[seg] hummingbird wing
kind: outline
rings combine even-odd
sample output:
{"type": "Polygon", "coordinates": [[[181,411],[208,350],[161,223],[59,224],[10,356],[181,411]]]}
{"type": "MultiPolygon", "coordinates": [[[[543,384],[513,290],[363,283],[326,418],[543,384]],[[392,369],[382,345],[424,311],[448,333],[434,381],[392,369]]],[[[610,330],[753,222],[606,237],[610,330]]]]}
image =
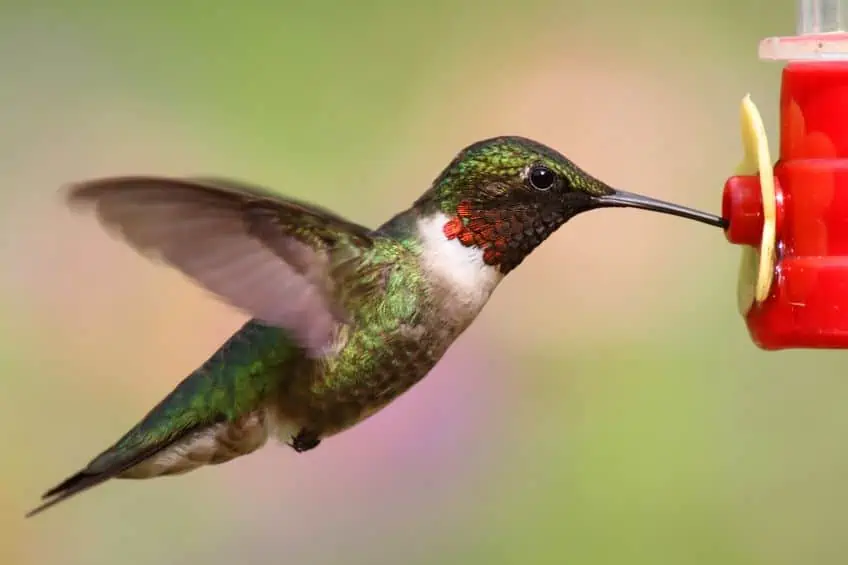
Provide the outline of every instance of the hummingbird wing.
{"type": "Polygon", "coordinates": [[[104,226],[146,256],[169,264],[230,304],[269,324],[287,329],[299,344],[313,356],[325,355],[335,326],[349,320],[345,304],[352,294],[369,288],[356,289],[357,280],[366,281],[370,278],[350,276],[366,266],[357,261],[373,243],[370,230],[321,208],[291,199],[285,199],[259,187],[221,179],[149,177],[139,176],[108,178],[86,182],[72,187],[67,198],[71,207],[93,209],[104,226]]]}
{"type": "Polygon", "coordinates": [[[283,389],[304,369],[304,354],[324,355],[336,331],[349,321],[348,310],[383,289],[384,273],[396,256],[369,252],[386,248],[390,242],[372,239],[370,230],[317,207],[274,195],[258,187],[218,179],[185,179],[150,177],[125,177],[98,180],[71,187],[69,204],[95,210],[102,224],[142,253],[172,265],[231,304],[252,314],[254,318],[122,437],[82,469],[45,493],[43,504],[29,513],[28,517],[113,478],[145,478],[183,473],[204,465],[221,463],[252,452],[264,445],[271,433],[293,443],[304,429],[280,411],[277,401],[283,389]]]}

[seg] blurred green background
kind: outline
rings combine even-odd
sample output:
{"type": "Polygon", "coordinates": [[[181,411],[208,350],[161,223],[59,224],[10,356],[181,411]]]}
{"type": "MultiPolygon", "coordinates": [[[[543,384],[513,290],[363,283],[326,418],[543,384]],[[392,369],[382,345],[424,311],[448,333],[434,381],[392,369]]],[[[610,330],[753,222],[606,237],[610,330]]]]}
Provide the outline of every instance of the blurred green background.
{"type": "Polygon", "coordinates": [[[152,265],[63,207],[55,190],[71,180],[123,173],[218,174],[263,183],[373,226],[412,202],[461,147],[480,138],[512,132],[553,145],[611,184],[716,212],[722,187],[739,159],[738,102],[749,91],[761,108],[775,148],[780,65],[757,61],[758,39],[793,32],[794,2],[787,0],[594,1],[264,2],[123,2],[0,1],[0,244],[2,304],[0,358],[0,561],[3,565],[304,563],[313,564],[754,564],[844,563],[848,465],[845,352],[761,352],[752,344],[734,304],[739,252],[715,230],[669,217],[619,209],[587,214],[566,225],[503,283],[482,315],[425,381],[373,419],[301,457],[278,445],[221,467],[149,482],[112,482],[29,522],[22,518],[40,494],[111,443],[225,339],[244,319],[170,270],[152,265]]]}

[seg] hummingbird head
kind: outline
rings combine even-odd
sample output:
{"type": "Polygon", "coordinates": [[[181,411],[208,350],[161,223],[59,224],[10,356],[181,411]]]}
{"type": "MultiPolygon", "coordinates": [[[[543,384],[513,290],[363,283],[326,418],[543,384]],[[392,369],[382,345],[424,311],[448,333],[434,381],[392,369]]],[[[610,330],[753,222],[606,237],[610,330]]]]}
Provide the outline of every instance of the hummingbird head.
{"type": "Polygon", "coordinates": [[[463,149],[435,180],[431,188],[416,202],[415,207],[422,212],[439,212],[445,215],[444,235],[449,239],[458,239],[464,246],[481,248],[485,263],[498,267],[503,275],[515,268],[533,250],[570,218],[589,210],[612,207],[631,207],[674,215],[719,227],[726,227],[726,222],[720,217],[681,206],[613,188],[583,171],[561,153],[530,139],[514,136],[503,136],[480,141],[463,149]]]}

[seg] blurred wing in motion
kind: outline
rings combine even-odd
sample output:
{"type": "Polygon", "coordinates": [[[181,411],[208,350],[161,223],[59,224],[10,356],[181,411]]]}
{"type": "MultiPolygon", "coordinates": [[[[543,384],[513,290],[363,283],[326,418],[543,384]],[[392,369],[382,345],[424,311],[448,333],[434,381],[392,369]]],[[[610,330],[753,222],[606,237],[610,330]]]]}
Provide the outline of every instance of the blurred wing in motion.
{"type": "Polygon", "coordinates": [[[153,177],[118,177],[86,182],[72,187],[67,200],[72,207],[93,209],[103,225],[145,255],[173,266],[227,302],[266,323],[289,330],[296,341],[315,357],[324,354],[335,324],[347,322],[344,297],[351,292],[342,286],[353,284],[362,254],[373,242],[368,229],[315,206],[276,196],[263,189],[236,182],[217,179],[188,179],[153,177]]]}

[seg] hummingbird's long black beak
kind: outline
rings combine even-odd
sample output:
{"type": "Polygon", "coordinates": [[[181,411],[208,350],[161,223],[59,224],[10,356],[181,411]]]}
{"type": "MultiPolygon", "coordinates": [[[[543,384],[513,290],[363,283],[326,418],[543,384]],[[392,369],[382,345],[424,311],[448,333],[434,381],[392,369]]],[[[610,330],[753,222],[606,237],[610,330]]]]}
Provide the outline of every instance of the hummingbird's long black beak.
{"type": "Polygon", "coordinates": [[[624,207],[635,208],[667,214],[689,219],[724,229],[728,228],[728,222],[722,217],[686,207],[637,194],[615,189],[612,193],[599,196],[593,196],[592,199],[596,207],[624,207]]]}

